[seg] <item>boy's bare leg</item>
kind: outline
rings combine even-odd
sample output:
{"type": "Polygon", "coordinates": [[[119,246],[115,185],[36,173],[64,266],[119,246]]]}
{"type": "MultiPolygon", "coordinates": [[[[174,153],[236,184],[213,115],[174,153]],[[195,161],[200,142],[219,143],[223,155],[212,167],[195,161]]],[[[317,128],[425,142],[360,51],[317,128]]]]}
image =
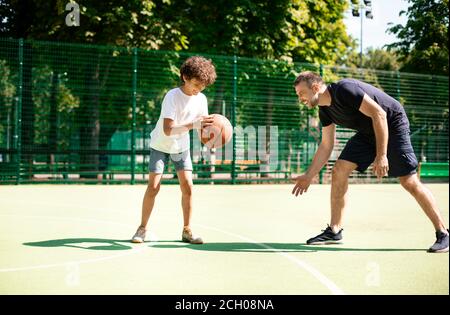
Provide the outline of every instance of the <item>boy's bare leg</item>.
{"type": "Polygon", "coordinates": [[[190,222],[192,214],[192,190],[193,186],[192,175],[192,171],[186,171],[182,170],[177,172],[178,177],[182,194],[182,203],[183,215],[184,227],[190,227],[190,222]]]}
{"type": "Polygon", "coordinates": [[[148,184],[143,200],[142,207],[142,212],[141,223],[140,227],[146,228],[152,211],[154,206],[155,199],[160,189],[161,180],[162,178],[162,174],[153,173],[149,173],[149,177],[148,184]]]}
{"type": "Polygon", "coordinates": [[[192,172],[190,171],[178,171],[177,173],[182,193],[182,201],[183,217],[184,225],[182,235],[182,241],[187,242],[193,244],[202,244],[204,243],[202,238],[194,235],[193,234],[190,226],[192,213],[192,187],[193,189],[192,172]]]}

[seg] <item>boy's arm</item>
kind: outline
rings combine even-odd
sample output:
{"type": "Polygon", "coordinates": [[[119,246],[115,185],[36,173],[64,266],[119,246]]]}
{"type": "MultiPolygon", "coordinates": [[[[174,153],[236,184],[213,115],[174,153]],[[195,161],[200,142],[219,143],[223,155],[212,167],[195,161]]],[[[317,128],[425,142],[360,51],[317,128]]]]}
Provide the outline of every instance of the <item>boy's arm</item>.
{"type": "Polygon", "coordinates": [[[170,136],[182,134],[188,132],[192,129],[201,129],[208,126],[212,125],[213,121],[213,120],[212,116],[202,116],[195,121],[187,124],[181,125],[175,125],[175,121],[169,118],[164,118],[163,127],[164,133],[166,136],[170,136]]]}
{"type": "Polygon", "coordinates": [[[315,175],[321,170],[328,160],[332,152],[334,146],[336,125],[334,123],[322,128],[322,137],[321,142],[315,154],[312,162],[306,173],[296,178],[296,184],[293,189],[292,192],[296,197],[297,195],[307,191],[310,184],[315,175]]]}

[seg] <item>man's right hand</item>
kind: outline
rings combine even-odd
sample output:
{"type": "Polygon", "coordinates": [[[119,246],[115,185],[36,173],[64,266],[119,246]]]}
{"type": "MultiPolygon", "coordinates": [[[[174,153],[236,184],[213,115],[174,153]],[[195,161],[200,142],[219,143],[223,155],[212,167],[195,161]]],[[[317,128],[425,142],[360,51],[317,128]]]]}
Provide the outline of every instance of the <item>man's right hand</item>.
{"type": "Polygon", "coordinates": [[[305,192],[307,192],[309,186],[310,186],[312,179],[311,177],[305,174],[302,175],[296,178],[296,183],[292,191],[292,195],[293,194],[296,196],[303,194],[305,192]]]}

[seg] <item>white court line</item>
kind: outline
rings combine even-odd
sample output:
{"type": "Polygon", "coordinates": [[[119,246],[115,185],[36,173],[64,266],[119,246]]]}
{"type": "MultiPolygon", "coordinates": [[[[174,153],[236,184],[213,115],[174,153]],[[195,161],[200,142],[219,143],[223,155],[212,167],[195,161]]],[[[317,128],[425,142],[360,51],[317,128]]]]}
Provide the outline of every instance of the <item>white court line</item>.
{"type": "MultiPolygon", "coordinates": [[[[271,247],[263,243],[258,242],[249,238],[230,232],[220,229],[198,224],[194,224],[203,228],[217,231],[255,244],[263,248],[271,250],[295,263],[297,265],[307,271],[321,283],[329,289],[332,294],[337,295],[345,295],[344,291],[341,289],[333,282],[315,268],[303,261],[286,253],[271,247]]],[[[0,269],[0,272],[7,272],[27,270],[48,268],[62,266],[73,263],[76,264],[82,264],[112,259],[137,253],[149,248],[147,245],[144,248],[134,249],[128,252],[111,256],[78,261],[54,264],[33,266],[16,268],[10,268],[0,269]]],[[[108,221],[97,220],[93,219],[86,219],[69,217],[69,218],[45,216],[8,215],[0,215],[1,216],[18,216],[42,218],[46,218],[79,221],[87,221],[101,223],[108,223],[130,227],[130,225],[108,221]]],[[[156,236],[153,237],[152,242],[157,240],[156,236]]]]}
{"type": "MultiPolygon", "coordinates": [[[[10,272],[30,270],[37,269],[41,269],[65,266],[69,264],[83,264],[90,263],[107,260],[130,255],[138,253],[150,248],[148,246],[144,246],[137,249],[132,249],[123,253],[104,257],[75,261],[70,261],[62,263],[49,264],[43,265],[30,266],[14,268],[4,268],[0,269],[0,272],[10,272]]],[[[109,221],[92,219],[88,219],[69,217],[41,216],[30,215],[0,214],[0,216],[5,217],[9,216],[12,217],[27,217],[45,219],[54,219],[63,220],[78,221],[100,223],[106,223],[118,225],[123,226],[130,228],[132,226],[126,224],[109,221]]],[[[150,235],[151,241],[157,241],[157,236],[154,234],[150,235]]]]}
{"type": "Polygon", "coordinates": [[[0,269],[0,273],[4,272],[8,272],[23,271],[37,269],[43,269],[63,266],[81,264],[91,263],[101,261],[113,259],[119,257],[127,256],[133,254],[135,254],[142,251],[146,248],[148,248],[147,246],[144,248],[136,249],[132,249],[131,251],[121,254],[93,259],[82,260],[78,261],[71,261],[63,263],[40,265],[24,267],[14,268],[10,268],[0,269]]]}
{"type": "MultiPolygon", "coordinates": [[[[58,206],[64,208],[71,206],[76,207],[77,210],[91,210],[95,209],[91,206],[76,205],[72,204],[62,203],[57,203],[45,201],[33,201],[31,204],[33,205],[44,206],[50,206],[54,207],[58,206]]],[[[9,203],[15,205],[18,203],[25,204],[30,204],[30,203],[29,201],[25,200],[14,200],[2,198],[0,198],[0,201],[3,202],[9,203]]],[[[96,212],[97,211],[101,211],[111,213],[111,209],[107,208],[95,207],[96,212]]],[[[114,212],[117,213],[121,214],[122,213],[118,211],[114,212]]]]}
{"type": "Polygon", "coordinates": [[[111,224],[124,226],[130,228],[131,226],[132,225],[110,221],[85,218],[73,217],[66,217],[50,216],[32,215],[12,214],[0,214],[1,217],[25,217],[29,218],[48,219],[64,220],[77,221],[89,222],[100,223],[107,223],[111,224]]]}
{"type": "Polygon", "coordinates": [[[241,235],[230,232],[220,229],[199,224],[194,225],[204,228],[220,232],[243,240],[257,245],[263,248],[271,250],[295,263],[297,265],[304,269],[330,290],[333,295],[345,295],[344,291],[341,289],[332,281],[315,268],[303,261],[297,258],[279,250],[271,247],[263,243],[261,243],[241,235]]]}

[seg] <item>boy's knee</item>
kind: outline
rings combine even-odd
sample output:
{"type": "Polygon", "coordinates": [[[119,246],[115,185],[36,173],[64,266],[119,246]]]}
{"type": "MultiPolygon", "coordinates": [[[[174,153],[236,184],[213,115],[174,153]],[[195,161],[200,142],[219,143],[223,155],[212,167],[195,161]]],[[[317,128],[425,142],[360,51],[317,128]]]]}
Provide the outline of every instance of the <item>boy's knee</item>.
{"type": "Polygon", "coordinates": [[[160,185],[148,185],[147,190],[147,194],[151,196],[156,196],[158,193],[160,189],[160,185]]]}
{"type": "Polygon", "coordinates": [[[183,195],[191,196],[192,195],[193,185],[190,183],[182,183],[180,186],[181,190],[183,195]]]}

